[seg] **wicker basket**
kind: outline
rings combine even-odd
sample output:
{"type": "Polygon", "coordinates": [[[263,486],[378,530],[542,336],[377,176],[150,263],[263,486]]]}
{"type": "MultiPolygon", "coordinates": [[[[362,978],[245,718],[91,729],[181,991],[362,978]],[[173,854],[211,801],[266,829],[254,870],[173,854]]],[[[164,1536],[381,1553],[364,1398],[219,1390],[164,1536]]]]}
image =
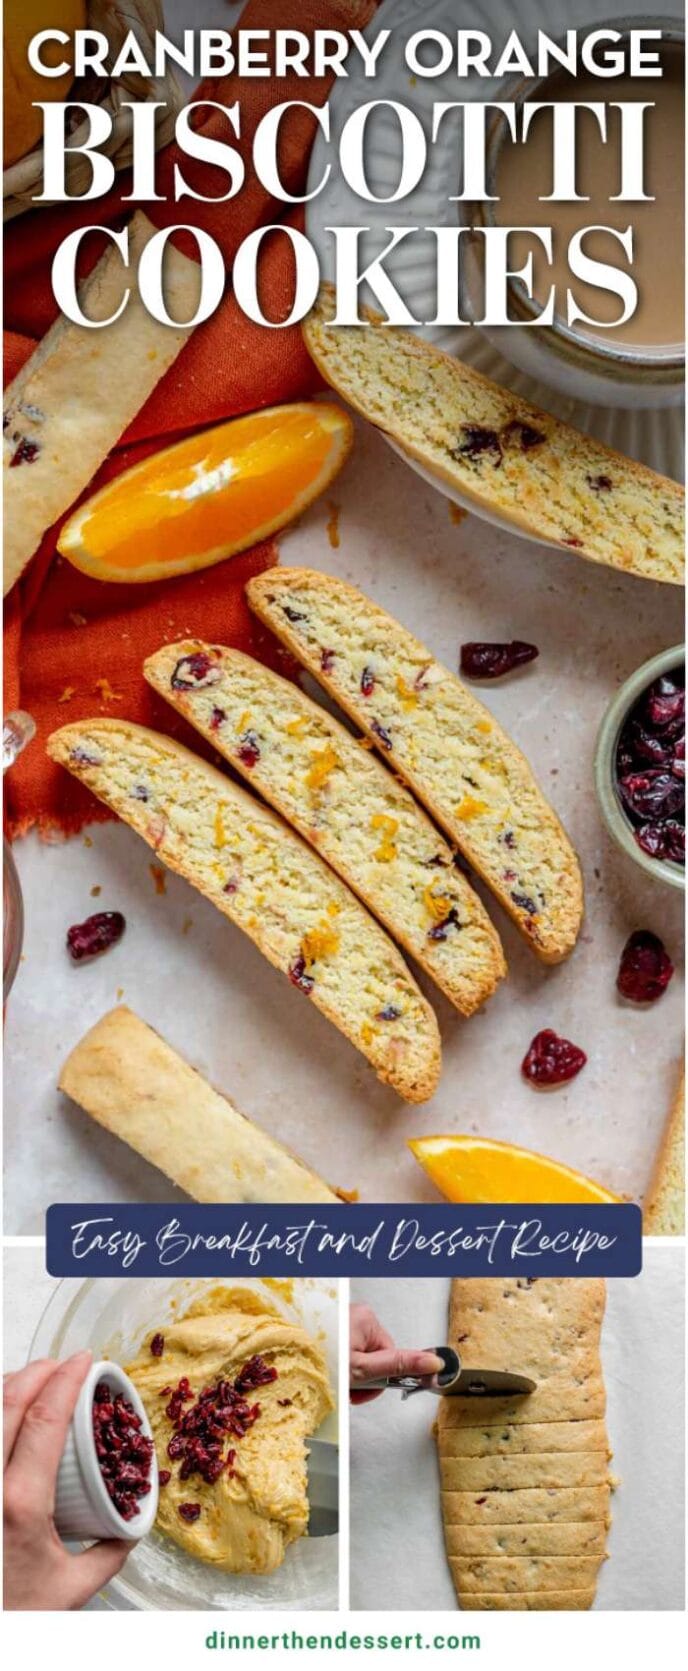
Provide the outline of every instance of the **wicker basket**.
{"type": "MultiPolygon", "coordinates": [[[[172,136],[176,114],[186,100],[176,80],[169,72],[161,81],[127,72],[115,81],[95,76],[75,81],[68,97],[104,106],[114,117],[111,137],[101,149],[111,157],[117,169],[128,168],[132,159],[130,112],[120,107],[126,102],[154,100],[165,103],[166,108],[158,113],[156,141],[158,149],[172,136]]],[[[87,25],[106,34],[111,44],[113,62],[129,30],[135,34],[150,62],[155,32],[163,27],[161,0],[88,0],[87,25]]],[[[41,190],[44,148],[40,145],[3,171],[4,219],[9,219],[31,209],[48,205],[33,202],[34,194],[41,190]]],[[[76,154],[67,160],[66,174],[69,190],[77,195],[88,186],[91,172],[87,160],[76,154]]],[[[88,122],[74,126],[74,144],[87,137],[88,122]]]]}

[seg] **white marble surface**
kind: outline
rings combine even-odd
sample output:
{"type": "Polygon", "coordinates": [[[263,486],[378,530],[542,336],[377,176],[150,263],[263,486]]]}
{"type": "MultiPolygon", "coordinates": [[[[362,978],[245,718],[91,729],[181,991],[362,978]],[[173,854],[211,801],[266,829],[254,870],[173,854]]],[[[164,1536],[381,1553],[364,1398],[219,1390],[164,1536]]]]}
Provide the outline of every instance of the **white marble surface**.
{"type": "Polygon", "coordinates": [[[338,573],[355,582],[412,627],[453,668],[463,639],[520,637],[539,644],[540,659],[519,674],[484,690],[484,700],[524,749],[582,856],[588,914],[573,958],[557,969],[544,969],[495,907],[509,963],[509,977],[479,1016],[463,1021],[423,977],[440,1019],[445,1067],[436,1097],[422,1108],[410,1108],[379,1083],[362,1057],[266,962],[247,939],[181,880],[170,876],[162,898],[152,884],[149,849],[129,830],[109,824],[55,847],[29,837],[14,848],[25,892],[27,928],[24,956],[6,1013],[6,1233],[40,1233],[46,1206],[55,1199],[173,1199],[166,1181],[59,1095],[55,1086],[61,1063],[83,1032],[121,996],[244,1110],[293,1147],[336,1185],[359,1189],[365,1200],[436,1198],[403,1142],[406,1136],[456,1130],[478,1131],[552,1154],[634,1197],[645,1187],[672,1092],[682,1039],[682,990],[679,972],[656,1007],[640,1009],[621,1003],[614,988],[619,954],[630,930],[645,926],[661,934],[678,966],[682,948],[682,897],[645,877],[607,838],[598,811],[591,778],[594,738],[604,707],[622,679],[645,658],[682,637],[682,597],[675,589],[648,584],[491,530],[474,519],[452,522],[447,501],[410,472],[371,429],[365,426],[332,495],[339,506],[340,549],[328,543],[328,504],[321,500],[282,541],[282,560],[338,573]],[[549,1025],[588,1052],[588,1066],[570,1086],[543,1096],[522,1081],[520,1063],[534,1032],[549,1025]],[[122,909],[128,926],[120,946],[92,965],[71,966],[64,949],[65,928],[97,909],[122,909]]]}
{"type": "MultiPolygon", "coordinates": [[[[596,1610],[662,1611],[682,1609],[684,1584],[684,1418],[683,1375],[684,1281],[682,1248],[645,1243],[645,1267],[639,1278],[609,1281],[601,1350],[608,1399],[607,1420],[613,1457],[610,1469],[619,1482],[613,1497],[608,1560],[600,1570],[596,1610]]],[[[431,1397],[420,1394],[402,1404],[399,1394],[387,1392],[379,1399],[351,1411],[351,1606],[364,1609],[453,1609],[457,1603],[443,1545],[435,1446],[430,1431],[435,1413],[431,1397]]],[[[414,1347],[446,1339],[448,1282],[384,1280],[354,1283],[352,1298],[371,1305],[398,1344],[414,1347]]]]}

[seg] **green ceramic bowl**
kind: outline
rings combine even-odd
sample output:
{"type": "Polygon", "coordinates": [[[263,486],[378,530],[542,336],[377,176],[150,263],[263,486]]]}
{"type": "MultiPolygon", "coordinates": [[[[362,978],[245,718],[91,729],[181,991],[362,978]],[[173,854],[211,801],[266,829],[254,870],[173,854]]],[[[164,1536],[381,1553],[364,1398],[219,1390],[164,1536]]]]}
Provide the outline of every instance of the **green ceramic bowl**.
{"type": "Polygon", "coordinates": [[[616,755],[620,733],[629,712],[651,683],[685,662],[685,645],[678,645],[660,653],[643,664],[625,681],[605,713],[597,738],[594,767],[596,791],[604,820],[610,833],[617,843],[644,871],[658,880],[675,888],[685,889],[685,869],[673,861],[656,859],[645,853],[635,840],[634,829],[623,808],[616,785],[616,755]]]}

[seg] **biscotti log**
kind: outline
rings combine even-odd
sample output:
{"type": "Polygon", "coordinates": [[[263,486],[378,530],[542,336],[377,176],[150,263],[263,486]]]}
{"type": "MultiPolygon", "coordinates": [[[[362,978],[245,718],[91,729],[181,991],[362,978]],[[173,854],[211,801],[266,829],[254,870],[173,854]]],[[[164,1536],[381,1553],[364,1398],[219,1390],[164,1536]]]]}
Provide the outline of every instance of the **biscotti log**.
{"type": "Polygon", "coordinates": [[[582,882],[577,858],[560,823],[542,793],[523,754],[504,733],[485,706],[404,627],[349,584],[316,571],[274,568],[247,584],[247,595],[252,609],[276,633],[367,734],[384,758],[405,780],[494,893],[538,955],[547,963],[557,963],[570,953],[578,936],[583,911],[582,882]]]}
{"type": "Polygon", "coordinates": [[[220,911],[248,934],[265,956],[359,1048],[383,1079],[408,1101],[423,1101],[433,1094],[440,1071],[440,1045],[436,1018],[393,944],[356,898],[315,853],[270,811],[219,771],[167,737],[125,721],[94,718],[61,728],[49,738],[48,751],[149,843],[163,862],[196,886],[220,911]]]}
{"type": "Polygon", "coordinates": [[[457,1279],[452,1283],[448,1337],[467,1367],[506,1368],[535,1380],[535,1392],[512,1402],[519,1407],[519,1417],[503,1416],[498,1427],[493,1410],[482,1407],[478,1423],[473,1399],[442,1399],[436,1425],[447,1557],[460,1604],[469,1609],[587,1609],[593,1605],[598,1568],[605,1558],[611,1484],[608,1472],[609,1450],[605,1425],[599,1417],[581,1416],[581,1390],[586,1384],[601,1383],[600,1335],[604,1306],[604,1283],[596,1279],[457,1279]]]}
{"type": "Polygon", "coordinates": [[[682,1236],[685,1232],[685,1075],[682,1069],[674,1101],[663,1135],[656,1163],[643,1207],[643,1226],[645,1234],[660,1236],[675,1235],[682,1236]]]}
{"type": "Polygon", "coordinates": [[[194,641],[167,645],[144,663],[146,680],[184,716],[336,870],[409,953],[413,955],[464,1015],[471,1015],[492,992],[506,969],[500,942],[480,899],[454,865],[454,854],[402,784],[337,721],[291,683],[239,651],[194,641]]]}
{"type": "MultiPolygon", "coordinates": [[[[188,340],[192,327],[164,325],[148,313],[130,276],[155,229],[142,213],[136,212],[129,229],[130,268],[124,268],[120,252],[111,244],[79,291],[80,308],[91,320],[108,319],[115,313],[127,287],[132,287],[128,305],[113,323],[92,330],[60,316],[4,394],[4,492],[5,498],[4,595],[14,584],[37,549],[45,532],[81,494],[188,340]]],[[[164,298],[171,317],[186,320],[195,314],[200,292],[200,266],[168,244],[165,260],[164,298]]]]}
{"type": "Polygon", "coordinates": [[[239,1112],[227,1097],[214,1090],[164,1039],[126,1006],[111,1010],[90,1029],[68,1056],[60,1075],[58,1088],[78,1104],[101,1126],[115,1135],[160,1170],[194,1200],[205,1203],[335,1202],[337,1195],[296,1156],[239,1112]]]}
{"type": "Polygon", "coordinates": [[[376,313],[362,309],[367,323],[357,328],[333,326],[334,290],[325,285],[317,307],[303,326],[308,349],[322,375],[354,408],[390,436],[435,476],[457,489],[483,511],[496,512],[536,538],[548,540],[593,561],[652,580],[682,584],[684,569],[684,494],[680,485],[625,457],[562,422],[407,331],[388,327],[376,313]]]}

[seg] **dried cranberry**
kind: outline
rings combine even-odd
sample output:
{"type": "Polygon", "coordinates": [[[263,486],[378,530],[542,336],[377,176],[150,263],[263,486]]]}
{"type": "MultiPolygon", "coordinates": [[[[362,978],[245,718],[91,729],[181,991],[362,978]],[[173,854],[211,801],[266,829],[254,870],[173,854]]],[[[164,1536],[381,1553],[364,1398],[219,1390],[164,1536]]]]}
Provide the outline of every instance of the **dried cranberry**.
{"type": "Polygon", "coordinates": [[[321,670],[328,673],[332,670],[334,663],[336,654],[334,650],[326,648],[321,651],[320,662],[321,670]]]}
{"type": "Polygon", "coordinates": [[[103,763],[102,756],[87,750],[81,746],[77,746],[70,751],[70,759],[76,764],[86,766],[98,766],[103,763]]]}
{"type": "Polygon", "coordinates": [[[313,990],[314,981],[312,976],[307,973],[306,968],[306,963],[303,955],[299,955],[288,969],[289,980],[297,987],[304,992],[308,994],[313,990]]]}
{"type": "Polygon", "coordinates": [[[188,690],[208,687],[218,682],[221,677],[221,669],[206,652],[196,652],[180,659],[176,665],[171,678],[171,687],[180,690],[188,690]]]}
{"type": "Polygon", "coordinates": [[[461,925],[456,908],[452,907],[444,918],[438,922],[429,930],[428,939],[434,942],[442,942],[447,939],[449,928],[454,926],[460,929],[461,925]]]}
{"type": "Polygon", "coordinates": [[[219,707],[214,706],[212,710],[210,725],[211,731],[216,732],[222,725],[226,718],[226,711],[219,707]]]}
{"type": "Polygon", "coordinates": [[[248,730],[241,737],[237,753],[237,758],[246,768],[251,769],[256,765],[261,756],[260,742],[255,732],[248,730]]]}
{"type": "Polygon", "coordinates": [[[644,773],[629,774],[619,780],[619,788],[624,803],[635,816],[643,820],[671,817],[684,808],[685,800],[683,785],[672,774],[661,770],[649,770],[644,773]]]}
{"type": "Polygon", "coordinates": [[[288,605],[283,606],[284,613],[291,622],[295,623],[301,621],[306,620],[307,616],[305,612],[299,611],[288,605]]]}
{"type": "Polygon", "coordinates": [[[199,1517],[201,1513],[201,1504],[189,1502],[183,1502],[178,1507],[178,1514],[186,1523],[191,1524],[195,1522],[199,1517]]]}
{"type": "Polygon", "coordinates": [[[476,679],[495,679],[535,659],[539,653],[537,646],[523,641],[513,641],[506,643],[469,642],[461,645],[460,662],[461,672],[466,676],[476,679]]]}
{"type": "Polygon", "coordinates": [[[280,1407],[291,1407],[293,1401],[288,1398],[283,1399],[279,1399],[277,1402],[280,1407]]]}
{"type": "Polygon", "coordinates": [[[276,1368],[267,1364],[260,1355],[254,1355],[242,1368],[235,1380],[235,1386],[238,1391],[244,1391],[274,1382],[278,1377],[278,1372],[276,1368]]]}
{"type": "Polygon", "coordinates": [[[462,456],[474,458],[486,453],[493,456],[494,468],[499,468],[502,462],[502,449],[499,436],[496,430],[478,424],[461,424],[461,430],[464,440],[458,441],[455,448],[451,449],[453,456],[458,458],[462,456]]]}
{"type": "Polygon", "coordinates": [[[591,475],[587,474],[586,480],[591,489],[596,492],[606,492],[611,491],[613,484],[611,477],[606,474],[591,475]]]}
{"type": "Polygon", "coordinates": [[[544,1029],[535,1036],[522,1063],[523,1076],[532,1084],[539,1087],[553,1086],[570,1081],[581,1071],[587,1060],[586,1054],[570,1041],[560,1037],[552,1029],[544,1029]]]}
{"type": "Polygon", "coordinates": [[[150,1476],[154,1453],[153,1441],[141,1432],[142,1422],[131,1403],[120,1394],[113,1398],[109,1383],[101,1380],[95,1388],[92,1410],[92,1427],[95,1449],[105,1487],[116,1509],[123,1519],[130,1520],[139,1513],[138,1501],[151,1492],[150,1476]]]}
{"type": "Polygon", "coordinates": [[[152,1338],[150,1344],[150,1350],[152,1355],[157,1358],[163,1355],[165,1343],[165,1339],[163,1333],[157,1332],[152,1338]]]}
{"type": "Polygon", "coordinates": [[[384,1006],[376,1015],[376,1019],[380,1021],[394,1021],[400,1017],[401,1011],[391,1003],[384,1006]]]}
{"type": "Polygon", "coordinates": [[[149,801],[150,795],[149,791],[145,785],[137,784],[132,790],[132,798],[145,803],[149,801]]]}
{"type": "Polygon", "coordinates": [[[526,912],[528,916],[533,917],[539,914],[539,909],[537,904],[530,896],[517,892],[511,892],[510,897],[517,908],[526,912]]]}
{"type": "Polygon", "coordinates": [[[371,724],[371,728],[386,751],[391,751],[393,746],[392,738],[388,730],[383,727],[377,720],[373,720],[371,724]]]}
{"type": "Polygon", "coordinates": [[[66,946],[73,961],[80,961],[101,955],[121,939],[126,926],[124,916],[119,911],[95,913],[81,924],[71,926],[67,931],[66,946]]]}
{"type": "Polygon", "coordinates": [[[648,730],[638,721],[633,721],[629,743],[628,763],[632,766],[634,755],[656,767],[669,766],[673,758],[674,749],[671,739],[662,737],[648,730]]]}
{"type": "Polygon", "coordinates": [[[500,430],[501,443],[507,447],[512,445],[517,446],[523,452],[527,452],[538,446],[542,445],[546,440],[545,434],[534,426],[519,419],[513,419],[500,430]]]}
{"type": "Polygon", "coordinates": [[[34,462],[38,456],[41,450],[39,444],[23,436],[10,459],[10,468],[16,467],[21,464],[34,462]]]}
{"type": "Polygon", "coordinates": [[[368,665],[363,668],[360,681],[360,689],[363,696],[368,697],[372,694],[375,688],[376,681],[373,669],[368,665]]]}
{"type": "Polygon", "coordinates": [[[171,1470],[165,1469],[161,1469],[158,1473],[158,1482],[160,1487],[164,1487],[168,1484],[171,1477],[171,1470]]]}
{"type": "Polygon", "coordinates": [[[649,931],[636,931],[630,935],[622,952],[617,979],[617,988],[624,997],[638,1003],[648,1003],[656,1001],[666,989],[674,972],[674,966],[660,938],[649,931]]]}
{"type": "Polygon", "coordinates": [[[685,861],[685,826],[676,820],[668,819],[664,825],[664,856],[673,862],[683,865],[685,861]]]}

